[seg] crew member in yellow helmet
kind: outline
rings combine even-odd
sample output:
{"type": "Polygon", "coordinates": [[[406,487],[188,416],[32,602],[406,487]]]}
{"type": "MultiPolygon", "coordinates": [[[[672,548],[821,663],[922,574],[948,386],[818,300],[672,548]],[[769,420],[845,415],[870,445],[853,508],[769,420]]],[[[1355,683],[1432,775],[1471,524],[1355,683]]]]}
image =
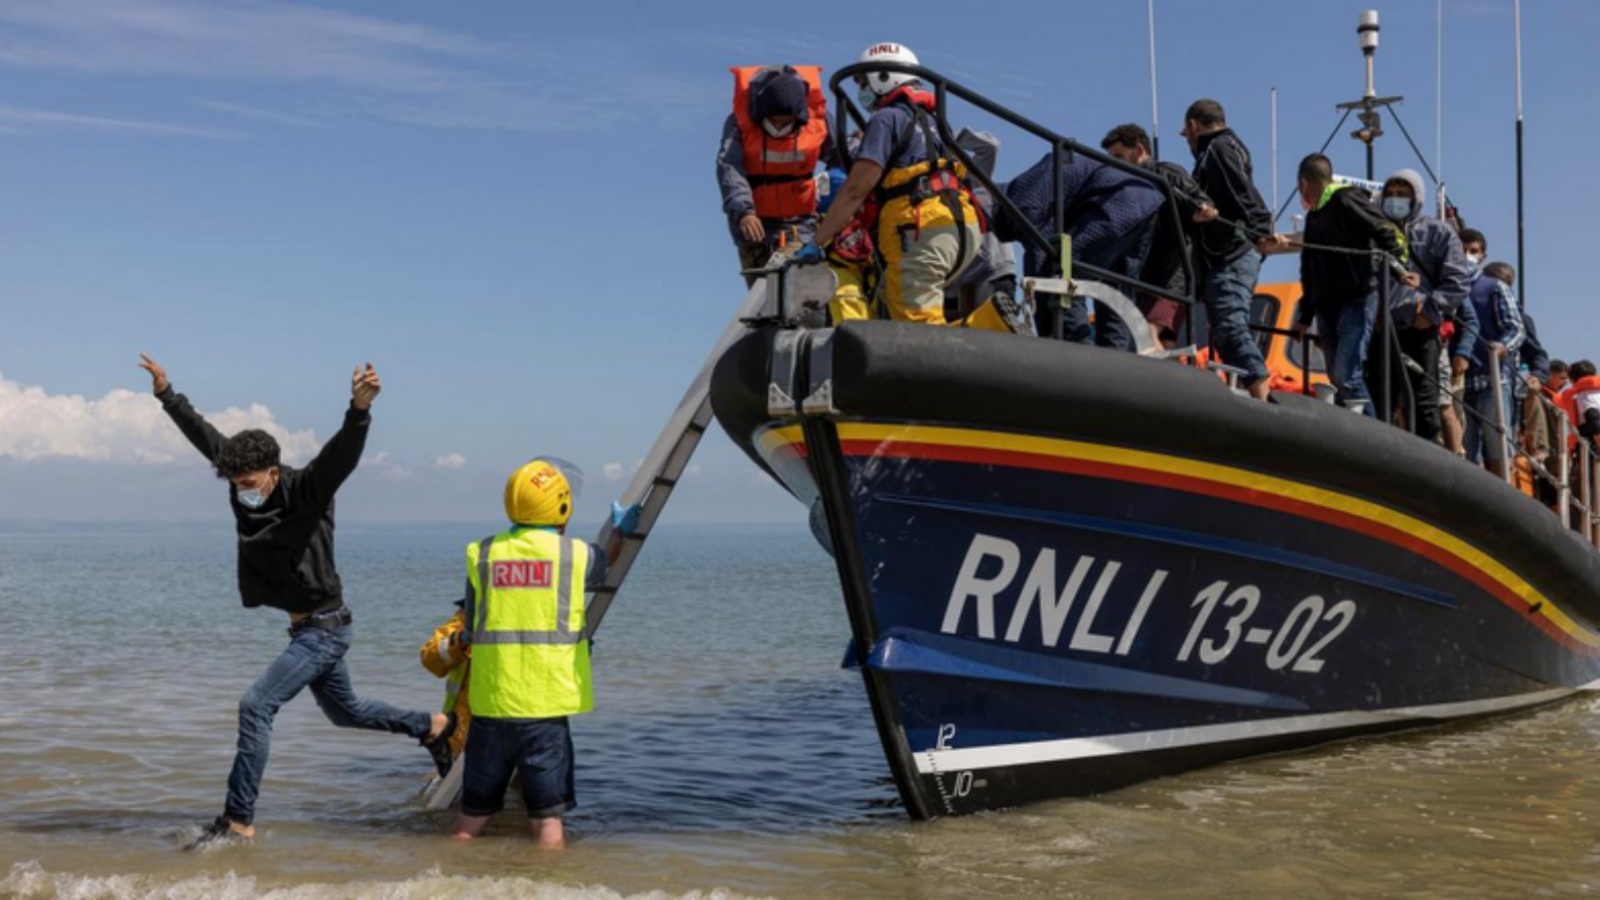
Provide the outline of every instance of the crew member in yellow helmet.
{"type": "Polygon", "coordinates": [[[613,540],[608,548],[564,536],[582,480],[576,466],[543,456],[519,467],[506,481],[504,505],[510,528],[466,547],[467,591],[463,613],[472,666],[469,700],[474,720],[467,739],[461,808],[453,830],[455,838],[476,838],[491,815],[500,812],[513,771],[519,771],[532,834],[542,847],[557,848],[564,844],[562,815],[574,806],[573,753],[568,718],[593,708],[589,653],[590,635],[586,617],[586,593],[600,585],[625,536],[637,528],[640,509],[612,504],[613,540]]]}
{"type": "MultiPolygon", "coordinates": [[[[932,116],[936,100],[912,74],[884,70],[867,72],[857,77],[859,103],[872,114],[865,128],[847,178],[812,240],[795,254],[795,263],[822,262],[824,250],[866,206],[870,235],[882,265],[881,296],[889,319],[945,325],[944,288],[977,257],[982,233],[982,217],[972,197],[964,167],[941,145],[932,116]]],[[[869,46],[859,61],[916,65],[919,61],[910,50],[892,42],[869,46]]]]}

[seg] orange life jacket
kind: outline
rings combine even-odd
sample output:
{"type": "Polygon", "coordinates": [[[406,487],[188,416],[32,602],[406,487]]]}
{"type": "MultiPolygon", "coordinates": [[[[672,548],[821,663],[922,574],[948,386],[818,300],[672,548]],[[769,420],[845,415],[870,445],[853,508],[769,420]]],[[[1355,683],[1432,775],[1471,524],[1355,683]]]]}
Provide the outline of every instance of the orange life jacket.
{"type": "Polygon", "coordinates": [[[817,205],[815,173],[828,132],[826,101],[821,82],[821,66],[789,66],[808,84],[807,110],[789,136],[773,137],[750,114],[751,84],[757,75],[774,70],[767,66],[731,67],[735,80],[733,111],[741,136],[746,172],[751,186],[756,215],[765,219],[784,219],[816,215],[817,205]]]}

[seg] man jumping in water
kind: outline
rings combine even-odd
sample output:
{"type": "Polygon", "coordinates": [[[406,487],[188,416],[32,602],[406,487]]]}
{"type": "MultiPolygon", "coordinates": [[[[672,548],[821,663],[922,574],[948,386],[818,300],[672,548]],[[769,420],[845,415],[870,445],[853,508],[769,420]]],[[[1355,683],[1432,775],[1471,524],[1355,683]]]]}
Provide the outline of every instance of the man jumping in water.
{"type": "Polygon", "coordinates": [[[336,726],[402,733],[418,739],[432,754],[445,753],[456,720],[444,713],[410,712],[356,696],[343,658],[352,641],[352,614],[344,602],[333,554],[334,494],[359,464],[371,420],[370,408],[382,385],[370,362],[352,374],[351,401],[342,425],[311,462],[298,469],[280,463],[278,442],[264,430],[249,429],[225,438],[171,387],[163,367],[143,354],[140,366],[151,374],[154,393],[179,429],[229,484],[229,502],[238,530],[238,586],[244,607],[268,606],[289,613],[289,643],[240,700],[237,751],[229,778],[225,809],[188,847],[253,839],[255,806],[267,762],[272,722],[279,708],[308,686],[321,710],[336,726]]]}

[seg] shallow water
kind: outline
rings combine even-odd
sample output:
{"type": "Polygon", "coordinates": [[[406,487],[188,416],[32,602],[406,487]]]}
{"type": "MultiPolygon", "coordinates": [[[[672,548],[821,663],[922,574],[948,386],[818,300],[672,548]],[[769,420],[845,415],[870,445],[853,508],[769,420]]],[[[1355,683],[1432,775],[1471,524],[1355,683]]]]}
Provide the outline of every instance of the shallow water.
{"type": "MultiPolygon", "coordinates": [[[[580,807],[570,819],[572,846],[558,855],[533,851],[508,811],[482,840],[459,845],[440,836],[451,814],[420,812],[413,798],[429,767],[425,753],[404,737],[333,729],[305,696],[280,713],[258,819],[264,837],[253,845],[190,855],[175,850],[183,836],[221,810],[238,696],[284,643],[282,614],[242,610],[232,587],[233,539],[227,522],[123,528],[0,528],[0,604],[11,627],[0,675],[0,895],[27,897],[690,897],[1251,896],[1568,896],[1600,891],[1600,779],[1592,771],[1600,740],[1596,701],[1583,699],[1508,719],[1249,761],[1150,783],[1093,800],[1056,802],[998,814],[914,825],[899,811],[857,674],[838,668],[848,633],[831,566],[802,527],[666,528],[652,540],[600,635],[595,656],[598,712],[575,721],[580,807]]],[[[358,692],[419,709],[438,705],[443,686],[418,666],[415,650],[460,594],[462,545],[492,528],[342,526],[338,552],[358,635],[348,658],[358,692]]]]}

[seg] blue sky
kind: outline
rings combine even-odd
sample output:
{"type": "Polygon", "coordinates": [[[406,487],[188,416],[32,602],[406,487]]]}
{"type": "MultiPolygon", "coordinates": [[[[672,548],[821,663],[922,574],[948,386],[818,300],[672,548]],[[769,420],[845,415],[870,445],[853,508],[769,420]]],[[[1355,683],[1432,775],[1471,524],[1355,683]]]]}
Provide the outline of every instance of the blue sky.
{"type": "MultiPolygon", "coordinates": [[[[736,64],[807,61],[837,70],[873,41],[899,40],[927,65],[1088,143],[1121,121],[1150,122],[1145,3],[855,4],[777,15],[746,3],[333,3],[10,0],[0,6],[0,313],[0,518],[190,518],[220,516],[220,487],[145,401],[137,352],[152,352],[199,408],[282,428],[291,447],[313,447],[337,426],[354,364],[371,359],[385,378],[366,464],[345,493],[344,518],[495,520],[504,473],[539,452],[568,456],[589,472],[581,513],[593,518],[650,443],[742,294],[715,187],[712,162],[736,64]]],[[[1197,96],[1217,97],[1256,156],[1258,184],[1271,197],[1268,88],[1279,89],[1279,200],[1289,198],[1294,162],[1321,144],[1337,120],[1333,104],[1360,95],[1363,76],[1353,28],[1363,2],[1156,2],[1163,155],[1187,163],[1180,113],[1197,96]]],[[[1594,356],[1589,225],[1597,195],[1581,150],[1596,145],[1600,3],[1530,0],[1524,10],[1529,305],[1554,356],[1594,356]]],[[[1515,259],[1511,0],[1445,0],[1444,176],[1469,223],[1489,233],[1492,257],[1515,259]]],[[[1408,97],[1400,113],[1432,164],[1435,160],[1435,2],[1408,0],[1383,4],[1378,92],[1408,97]]],[[[799,519],[801,512],[714,433],[668,517],[683,520],[799,519]]],[[[1001,177],[1027,167],[1041,151],[1002,129],[1001,177]]],[[[1379,175],[1414,161],[1393,123],[1377,154],[1379,175]]],[[[1340,170],[1360,174],[1360,145],[1341,135],[1330,150],[1340,170]]],[[[1274,261],[1264,280],[1292,279],[1293,262],[1274,261]]]]}

